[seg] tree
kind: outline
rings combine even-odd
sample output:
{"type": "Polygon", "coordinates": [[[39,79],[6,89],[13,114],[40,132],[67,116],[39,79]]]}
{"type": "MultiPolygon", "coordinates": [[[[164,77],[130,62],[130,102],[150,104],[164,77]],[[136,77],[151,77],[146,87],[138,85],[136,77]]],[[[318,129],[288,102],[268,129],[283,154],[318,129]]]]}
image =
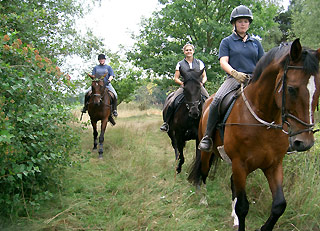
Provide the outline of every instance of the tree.
{"type": "Polygon", "coordinates": [[[293,8],[292,19],[293,24],[290,33],[290,37],[293,41],[293,39],[299,37],[303,45],[317,50],[320,46],[320,31],[317,29],[320,27],[320,23],[318,19],[318,15],[320,14],[320,2],[317,0],[296,0],[293,8]]]}
{"type": "Polygon", "coordinates": [[[9,1],[0,1],[0,150],[0,216],[29,215],[29,209],[37,209],[42,201],[52,198],[52,190],[60,184],[60,178],[64,168],[72,163],[70,154],[75,151],[79,141],[79,136],[70,125],[74,118],[68,104],[69,95],[73,93],[75,89],[69,75],[62,72],[58,66],[63,60],[66,54],[77,54],[83,57],[90,55],[92,50],[102,45],[92,34],[84,38],[75,31],[75,19],[83,14],[84,1],[68,0],[11,0],[9,1]]]}
{"type": "MultiPolygon", "coordinates": [[[[136,42],[134,48],[127,54],[129,58],[134,64],[147,70],[151,70],[158,75],[164,78],[172,78],[175,64],[184,57],[181,48],[188,42],[194,44],[196,50],[195,57],[201,59],[206,64],[209,83],[214,83],[219,86],[224,76],[217,59],[219,45],[222,39],[231,33],[232,27],[229,21],[232,9],[241,3],[251,8],[254,16],[254,22],[250,30],[252,34],[260,36],[264,40],[273,28],[277,26],[273,19],[277,12],[278,6],[274,3],[269,3],[269,1],[243,1],[227,0],[223,1],[209,0],[192,0],[188,1],[182,0],[158,0],[163,6],[160,11],[154,12],[152,17],[144,20],[141,24],[142,28],[139,35],[135,36],[136,42]]],[[[167,80],[164,84],[168,84],[167,80]]],[[[167,87],[167,85],[162,86],[167,87]]]]}
{"type": "Polygon", "coordinates": [[[76,19],[83,17],[85,13],[91,9],[95,2],[100,2],[100,0],[93,0],[89,1],[81,0],[10,0],[10,1],[0,1],[0,25],[2,33],[11,32],[15,31],[19,33],[19,37],[24,43],[33,45],[43,54],[52,59],[58,59],[60,65],[66,56],[75,54],[81,57],[90,57],[92,50],[97,50],[101,48],[103,44],[88,28],[85,36],[81,35],[76,28],[76,19]]]}

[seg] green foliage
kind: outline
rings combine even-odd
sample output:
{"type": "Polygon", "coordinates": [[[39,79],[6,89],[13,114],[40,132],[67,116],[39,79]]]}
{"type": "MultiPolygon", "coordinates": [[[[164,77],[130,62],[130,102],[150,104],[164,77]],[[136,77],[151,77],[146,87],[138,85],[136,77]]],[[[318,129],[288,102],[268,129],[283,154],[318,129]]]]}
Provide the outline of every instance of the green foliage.
{"type": "Polygon", "coordinates": [[[65,56],[76,54],[82,57],[89,57],[92,50],[98,50],[103,44],[89,29],[85,36],[84,35],[80,35],[75,26],[76,20],[90,10],[90,6],[99,0],[92,0],[88,1],[82,0],[23,0],[12,0],[8,1],[0,1],[0,32],[5,33],[8,31],[19,31],[19,38],[23,41],[34,46],[50,59],[55,58],[62,61],[65,56]]]}
{"type": "Polygon", "coordinates": [[[0,135],[0,216],[15,215],[28,215],[27,205],[36,209],[42,201],[51,197],[50,187],[58,184],[63,169],[70,163],[69,154],[73,151],[79,139],[68,124],[73,119],[67,107],[63,103],[73,87],[68,75],[63,74],[57,66],[48,58],[43,56],[32,45],[23,44],[16,33],[4,34],[0,32],[0,126],[1,130],[0,135]]]}
{"type": "Polygon", "coordinates": [[[269,33],[281,33],[276,29],[277,24],[273,19],[277,13],[278,8],[274,3],[267,1],[240,1],[228,0],[222,1],[208,0],[189,0],[191,1],[179,0],[172,1],[166,0],[158,1],[163,5],[160,11],[154,13],[152,17],[143,21],[141,27],[140,34],[135,37],[136,41],[134,48],[127,54],[130,60],[136,65],[148,70],[152,70],[157,74],[163,77],[172,77],[176,63],[184,57],[182,50],[183,45],[189,42],[195,45],[195,57],[200,59],[206,64],[207,70],[208,80],[216,85],[211,88],[215,88],[224,76],[217,58],[219,46],[222,39],[231,33],[232,27],[229,21],[231,12],[233,8],[241,4],[246,5],[252,9],[254,16],[254,21],[250,29],[250,33],[260,36],[264,40],[266,37],[266,44],[274,45],[273,38],[269,36],[269,33]]]}
{"type": "Polygon", "coordinates": [[[293,6],[292,20],[293,24],[292,26],[292,30],[289,37],[293,40],[295,38],[300,38],[303,45],[317,50],[320,46],[320,33],[318,29],[320,27],[320,23],[318,19],[318,15],[320,14],[320,2],[317,0],[297,0],[293,2],[295,3],[293,6]]]}

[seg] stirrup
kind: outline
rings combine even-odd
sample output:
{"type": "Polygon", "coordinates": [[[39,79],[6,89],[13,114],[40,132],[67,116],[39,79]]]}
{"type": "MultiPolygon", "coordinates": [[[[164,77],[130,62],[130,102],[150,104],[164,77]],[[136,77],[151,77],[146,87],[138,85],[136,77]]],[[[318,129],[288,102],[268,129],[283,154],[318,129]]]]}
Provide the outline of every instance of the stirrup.
{"type": "Polygon", "coordinates": [[[118,116],[117,110],[114,110],[113,112],[113,116],[116,117],[118,116]]]}
{"type": "Polygon", "coordinates": [[[82,113],[86,113],[87,109],[85,106],[84,106],[81,111],[82,113]]]}
{"type": "Polygon", "coordinates": [[[202,151],[209,152],[211,152],[213,149],[213,142],[211,138],[207,135],[205,135],[200,142],[198,146],[198,149],[202,151]]]}
{"type": "Polygon", "coordinates": [[[168,123],[165,122],[161,125],[160,130],[164,132],[168,132],[169,128],[169,127],[168,123]]]}

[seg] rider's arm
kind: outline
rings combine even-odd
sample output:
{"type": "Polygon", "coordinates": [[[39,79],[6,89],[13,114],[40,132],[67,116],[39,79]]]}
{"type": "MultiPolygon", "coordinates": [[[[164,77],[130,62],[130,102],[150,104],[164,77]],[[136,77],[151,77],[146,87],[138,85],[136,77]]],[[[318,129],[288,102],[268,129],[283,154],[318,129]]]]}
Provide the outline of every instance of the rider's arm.
{"type": "Polygon", "coordinates": [[[206,80],[207,82],[207,77],[205,69],[202,74],[202,84],[205,84],[206,80]]]}
{"type": "Polygon", "coordinates": [[[180,71],[178,70],[175,71],[174,80],[175,82],[180,85],[183,85],[183,82],[179,79],[180,75],[180,71]]]}
{"type": "Polygon", "coordinates": [[[230,66],[229,62],[229,58],[228,56],[224,56],[220,58],[220,65],[221,67],[226,73],[231,75],[231,71],[234,69],[230,66]]]}

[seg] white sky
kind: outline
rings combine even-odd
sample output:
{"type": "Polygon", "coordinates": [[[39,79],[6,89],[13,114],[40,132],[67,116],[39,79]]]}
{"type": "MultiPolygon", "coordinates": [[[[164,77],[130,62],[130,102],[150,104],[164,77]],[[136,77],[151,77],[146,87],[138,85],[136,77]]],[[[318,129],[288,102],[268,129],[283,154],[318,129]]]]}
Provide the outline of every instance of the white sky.
{"type": "Polygon", "coordinates": [[[101,37],[105,39],[105,46],[110,49],[114,52],[118,50],[118,46],[121,44],[125,46],[133,45],[134,42],[131,38],[131,32],[138,33],[139,29],[139,24],[142,17],[149,18],[152,14],[158,7],[158,0],[101,0],[101,6],[96,7],[85,20],[86,25],[94,29],[94,34],[101,37]]]}

